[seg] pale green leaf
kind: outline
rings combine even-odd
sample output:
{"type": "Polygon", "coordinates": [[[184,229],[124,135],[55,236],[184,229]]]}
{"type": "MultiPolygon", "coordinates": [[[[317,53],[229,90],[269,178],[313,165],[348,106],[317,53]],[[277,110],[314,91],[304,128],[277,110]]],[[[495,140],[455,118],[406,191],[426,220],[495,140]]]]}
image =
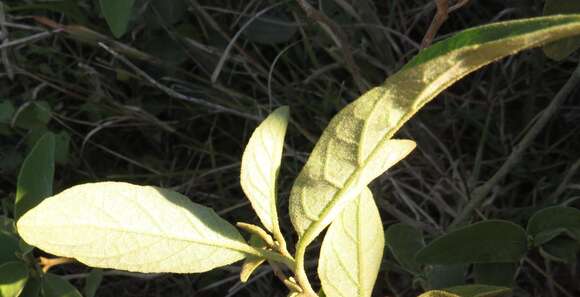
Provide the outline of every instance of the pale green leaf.
{"type": "MultiPolygon", "coordinates": [[[[573,37],[560,40],[549,44],[543,47],[544,52],[549,58],[560,61],[566,58],[580,47],[580,37],[573,37]]],[[[574,0],[546,0],[544,8],[544,15],[569,14],[580,13],[580,1],[574,0]]]]}
{"type": "Polygon", "coordinates": [[[15,297],[19,296],[23,289],[29,277],[28,272],[26,265],[23,262],[16,261],[12,262],[8,262],[0,265],[0,297],[15,297]]]}
{"type": "Polygon", "coordinates": [[[54,163],[55,151],[55,143],[54,134],[47,132],[38,140],[24,161],[20,170],[18,177],[16,198],[14,208],[14,215],[16,220],[29,210],[37,205],[44,199],[52,194],[52,186],[55,167],[54,163]]]}
{"type": "Polygon", "coordinates": [[[244,258],[246,253],[256,253],[254,249],[247,245],[237,230],[226,221],[221,218],[211,209],[192,202],[186,197],[174,191],[150,186],[141,186],[120,182],[100,182],[75,186],[47,199],[24,215],[17,223],[18,232],[26,242],[54,255],[74,258],[87,265],[99,268],[110,268],[142,272],[171,272],[184,273],[201,272],[233,263],[244,258]]]}
{"type": "Polygon", "coordinates": [[[570,207],[565,207],[557,206],[543,209],[535,213],[530,219],[527,226],[527,232],[533,239],[534,245],[541,245],[551,240],[561,234],[565,233],[580,242],[580,210],[570,207]]]}
{"type": "MultiPolygon", "coordinates": [[[[265,262],[265,258],[252,255],[247,256],[242,265],[240,273],[240,279],[243,283],[247,282],[252,274],[261,264],[265,262]]],[[[267,246],[266,242],[261,239],[258,235],[253,234],[249,240],[249,244],[254,247],[263,248],[267,246]]]]}
{"type": "Polygon", "coordinates": [[[509,288],[493,286],[481,285],[463,285],[465,286],[460,286],[449,288],[442,290],[438,290],[430,291],[420,295],[419,297],[506,297],[511,295],[511,289],[509,288]]]}
{"type": "Polygon", "coordinates": [[[108,24],[111,31],[116,38],[120,38],[126,33],[131,16],[132,11],[135,0],[100,0],[100,4],[101,10],[108,24]]]}
{"type": "Polygon", "coordinates": [[[511,222],[498,220],[489,220],[477,223],[455,230],[436,239],[417,253],[416,260],[421,263],[446,265],[457,264],[484,263],[513,263],[517,262],[524,256],[527,251],[527,235],[523,228],[511,222]]]}
{"type": "Polygon", "coordinates": [[[279,232],[277,209],[276,211],[276,181],[280,166],[289,116],[289,111],[288,107],[280,107],[267,117],[258,127],[253,133],[243,154],[241,168],[241,185],[245,193],[265,228],[272,232],[279,232]]]}
{"type": "Polygon", "coordinates": [[[82,297],[79,291],[66,280],[57,275],[48,273],[43,276],[42,283],[42,289],[44,297],[82,297]]]}
{"type": "Polygon", "coordinates": [[[292,190],[290,204],[290,217],[295,228],[301,237],[299,245],[301,249],[310,243],[325,228],[347,203],[359,194],[366,185],[382,172],[379,168],[384,161],[380,158],[392,152],[401,158],[405,155],[395,153],[397,145],[389,142],[398,129],[422,107],[445,89],[468,74],[498,59],[525,49],[542,45],[566,37],[580,35],[580,15],[568,15],[536,18],[498,23],[475,28],[464,31],[423,51],[402,70],[388,78],[382,86],[374,88],[346,107],[334,117],[323,133],[306,164],[298,177],[292,190]]]}
{"type": "Polygon", "coordinates": [[[380,268],[385,241],[381,218],[370,189],[366,188],[357,199],[351,201],[348,205],[330,226],[324,238],[321,248],[318,271],[322,286],[327,296],[332,297],[370,297],[380,268]]]}
{"type": "Polygon", "coordinates": [[[400,223],[389,226],[386,232],[387,243],[393,255],[402,267],[413,274],[419,274],[421,271],[421,265],[415,261],[415,254],[426,245],[421,231],[411,226],[400,223]]]}

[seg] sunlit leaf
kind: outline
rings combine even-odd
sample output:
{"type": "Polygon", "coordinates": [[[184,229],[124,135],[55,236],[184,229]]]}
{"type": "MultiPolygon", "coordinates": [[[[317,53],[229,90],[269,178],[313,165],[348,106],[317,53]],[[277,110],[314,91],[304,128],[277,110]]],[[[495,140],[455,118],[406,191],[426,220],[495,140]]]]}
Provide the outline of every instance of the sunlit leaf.
{"type": "Polygon", "coordinates": [[[288,123],[289,113],[288,107],[280,107],[265,119],[253,133],[247,145],[242,158],[241,173],[240,181],[245,194],[246,194],[263,225],[270,231],[279,230],[276,206],[276,181],[281,162],[285,136],[288,123]]]}
{"type": "Polygon", "coordinates": [[[416,256],[416,260],[421,263],[428,264],[439,264],[443,265],[477,263],[507,263],[518,262],[527,251],[527,234],[521,227],[508,221],[492,220],[482,221],[453,231],[436,239],[421,250],[416,256]]]}
{"type": "Polygon", "coordinates": [[[18,176],[16,198],[14,208],[15,219],[19,218],[30,209],[39,204],[44,199],[52,194],[52,187],[55,167],[54,169],[55,143],[54,136],[51,132],[47,132],[39,139],[23,163],[18,176]]]}
{"type": "MultiPolygon", "coordinates": [[[[265,262],[265,259],[262,257],[250,255],[247,256],[242,265],[240,273],[240,278],[241,282],[247,282],[252,274],[261,264],[265,262]]],[[[252,235],[249,241],[250,245],[258,248],[262,248],[268,246],[260,237],[256,235],[252,235]]]]}
{"type": "Polygon", "coordinates": [[[18,297],[22,291],[28,279],[28,269],[24,263],[17,261],[12,262],[8,262],[0,265],[0,296],[5,297],[18,297]]]}
{"type": "Polygon", "coordinates": [[[380,268],[385,241],[382,223],[377,206],[374,201],[371,191],[367,187],[360,196],[349,204],[330,226],[324,238],[321,249],[318,270],[322,286],[327,296],[332,297],[370,297],[380,268]]]}
{"type": "Polygon", "coordinates": [[[415,261],[415,254],[426,245],[425,244],[421,231],[411,226],[400,223],[389,226],[386,232],[387,243],[393,255],[402,267],[410,272],[417,274],[421,272],[421,265],[415,261]]]}
{"type": "Polygon", "coordinates": [[[111,31],[116,38],[120,38],[127,32],[128,26],[130,20],[133,7],[135,0],[100,0],[100,4],[101,10],[108,24],[111,31]]]}
{"type": "Polygon", "coordinates": [[[238,261],[245,257],[245,252],[253,253],[254,249],[247,245],[242,237],[234,227],[220,217],[211,209],[192,202],[186,197],[171,190],[148,186],[140,186],[119,182],[101,182],[75,186],[45,200],[39,205],[24,215],[17,223],[17,229],[24,240],[28,243],[55,255],[74,258],[87,265],[99,268],[110,268],[143,272],[174,272],[181,273],[202,272],[238,261]]]}
{"type": "Polygon", "coordinates": [[[384,155],[391,155],[391,161],[397,161],[405,156],[403,147],[409,148],[410,144],[388,143],[398,129],[420,109],[442,91],[468,74],[494,61],[527,48],[536,47],[562,38],[580,35],[580,15],[546,17],[504,22],[468,29],[423,51],[408,64],[404,69],[389,77],[383,85],[370,90],[335,116],[323,133],[306,164],[298,177],[292,190],[290,204],[290,217],[295,228],[301,237],[299,245],[301,249],[313,241],[320,232],[337,216],[341,209],[359,194],[367,184],[389,167],[385,165],[384,155]]]}

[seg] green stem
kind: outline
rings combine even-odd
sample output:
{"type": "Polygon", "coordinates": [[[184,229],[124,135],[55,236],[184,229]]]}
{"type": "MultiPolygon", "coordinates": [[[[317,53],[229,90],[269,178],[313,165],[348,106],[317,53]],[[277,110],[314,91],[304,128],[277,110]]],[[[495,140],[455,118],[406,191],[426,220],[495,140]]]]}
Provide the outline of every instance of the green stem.
{"type": "Polygon", "coordinates": [[[264,258],[270,261],[281,263],[287,266],[291,271],[295,271],[296,264],[294,260],[290,257],[271,251],[262,249],[258,249],[248,245],[244,249],[240,249],[241,252],[252,255],[264,258]]]}
{"type": "Polygon", "coordinates": [[[309,297],[317,297],[318,295],[313,289],[309,281],[305,268],[305,256],[307,244],[303,244],[303,240],[299,240],[296,251],[295,256],[295,264],[296,262],[295,271],[294,270],[297,283],[299,284],[304,291],[304,294],[309,297]]]}

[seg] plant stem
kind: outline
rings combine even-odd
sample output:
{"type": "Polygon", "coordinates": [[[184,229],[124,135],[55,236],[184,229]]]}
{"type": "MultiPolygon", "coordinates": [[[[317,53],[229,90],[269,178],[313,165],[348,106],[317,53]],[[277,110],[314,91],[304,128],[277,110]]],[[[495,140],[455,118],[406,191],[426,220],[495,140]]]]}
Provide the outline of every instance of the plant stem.
{"type": "Polygon", "coordinates": [[[519,143],[514,148],[514,149],[502,166],[486,183],[478,187],[472,191],[470,200],[455,219],[450,226],[451,227],[461,224],[471,215],[471,213],[483,203],[490,192],[518,163],[526,150],[532,143],[554,114],[558,111],[560,107],[580,82],[580,63],[566,83],[560,90],[549,105],[543,111],[536,122],[532,126],[519,143]]]}
{"type": "Polygon", "coordinates": [[[244,249],[240,251],[248,254],[264,258],[270,261],[281,263],[285,265],[292,271],[294,271],[296,266],[294,259],[290,257],[283,255],[279,254],[279,253],[263,249],[254,248],[254,247],[247,245],[244,249]]]}
{"type": "Polygon", "coordinates": [[[303,290],[305,291],[302,293],[309,297],[317,297],[318,295],[313,289],[308,279],[305,268],[305,262],[306,244],[301,244],[300,240],[297,245],[295,256],[295,272],[296,280],[303,290]]]}
{"type": "Polygon", "coordinates": [[[49,271],[52,267],[60,265],[67,264],[75,262],[75,259],[71,258],[53,258],[39,257],[39,263],[42,268],[42,271],[45,273],[49,271]]]}

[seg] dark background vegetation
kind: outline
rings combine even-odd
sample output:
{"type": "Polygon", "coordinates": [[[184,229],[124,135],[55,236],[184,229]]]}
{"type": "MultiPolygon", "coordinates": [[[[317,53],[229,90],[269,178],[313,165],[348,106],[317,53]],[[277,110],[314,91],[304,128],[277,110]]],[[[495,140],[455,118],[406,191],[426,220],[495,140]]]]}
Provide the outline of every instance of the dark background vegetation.
{"type": "MultiPolygon", "coordinates": [[[[289,189],[319,135],[334,114],[361,94],[344,62],[343,53],[317,23],[308,18],[294,1],[268,1],[138,0],[128,34],[115,40],[102,16],[97,1],[84,0],[55,3],[19,0],[2,0],[10,8],[1,14],[2,32],[14,45],[1,47],[0,92],[0,192],[3,212],[7,214],[14,197],[18,167],[33,143],[47,129],[59,134],[59,161],[55,181],[55,191],[88,181],[113,180],[170,187],[213,209],[231,221],[258,222],[239,185],[239,168],[242,151],[253,129],[275,106],[290,105],[292,118],[280,178],[280,206],[285,234],[294,234],[286,214],[289,189]],[[98,39],[131,62],[134,68],[97,45],[98,39]],[[58,25],[75,25],[32,40],[28,37],[53,29],[58,25]],[[243,30],[242,26],[267,7],[270,11],[243,30]],[[8,108],[8,101],[17,111],[8,118],[1,116],[8,108]],[[232,47],[222,67],[218,64],[228,46],[232,47]],[[143,73],[168,89],[164,90],[144,77],[143,73]],[[210,79],[216,68],[221,70],[215,82],[210,79]],[[103,35],[97,36],[85,27],[103,35]]],[[[417,140],[418,150],[372,184],[385,226],[402,221],[422,230],[428,239],[442,233],[469,198],[470,190],[488,180],[503,163],[534,118],[549,103],[574,69],[577,54],[559,63],[549,60],[536,48],[498,62],[460,81],[433,101],[402,129],[398,136],[417,140]]],[[[579,101],[577,89],[519,162],[472,217],[472,222],[487,218],[505,219],[524,225],[535,210],[567,201],[574,206],[580,194],[580,183],[576,174],[580,160],[579,101]]],[[[362,79],[370,86],[378,85],[419,51],[419,45],[436,10],[432,1],[392,0],[322,0],[322,9],[346,34],[362,79]],[[354,15],[340,6],[340,2],[351,4],[354,15]]],[[[259,270],[248,284],[238,282],[239,264],[199,275],[129,275],[109,270],[96,295],[101,296],[285,296],[285,289],[268,269],[259,270]]],[[[436,41],[462,29],[494,22],[542,15],[543,0],[494,1],[474,1],[452,14],[438,33],[436,41]]],[[[580,294],[576,265],[546,264],[541,256],[531,253],[518,272],[517,285],[531,296],[560,296],[554,289],[554,280],[572,295],[580,294]]],[[[376,285],[375,296],[416,296],[420,290],[386,250],[383,268],[376,285]]],[[[54,272],[65,276],[81,287],[88,268],[81,265],[68,265],[56,268],[54,272]]],[[[288,235],[291,247],[297,239],[288,235]]]]}

